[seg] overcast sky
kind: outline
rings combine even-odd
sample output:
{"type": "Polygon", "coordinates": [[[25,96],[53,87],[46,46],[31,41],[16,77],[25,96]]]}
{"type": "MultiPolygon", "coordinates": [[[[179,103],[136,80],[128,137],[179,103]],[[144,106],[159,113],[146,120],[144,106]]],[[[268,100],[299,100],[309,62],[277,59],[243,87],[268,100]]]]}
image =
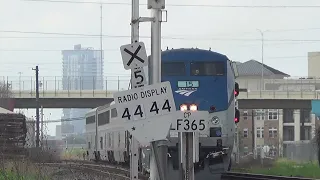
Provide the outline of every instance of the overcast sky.
{"type": "MultiPolygon", "coordinates": [[[[261,60],[261,35],[257,29],[270,31],[264,33],[265,41],[264,63],[293,76],[307,76],[307,52],[320,50],[320,24],[318,20],[320,16],[320,0],[314,0],[240,0],[175,0],[167,1],[168,22],[163,23],[162,34],[163,38],[162,47],[177,48],[185,47],[186,48],[195,47],[213,50],[227,55],[231,60],[243,62],[252,59],[261,60]],[[300,6],[296,8],[255,7],[251,6],[300,6]],[[190,4],[206,5],[208,6],[182,6],[190,4]],[[218,7],[214,5],[224,5],[229,7],[218,7]],[[310,8],[305,6],[319,6],[310,8]],[[177,6],[169,6],[173,4],[177,6]]],[[[57,3],[45,1],[0,0],[0,76],[9,76],[10,81],[16,81],[20,71],[26,84],[30,82],[30,76],[34,75],[33,67],[39,64],[40,76],[62,76],[62,61],[61,50],[72,49],[74,44],[81,44],[85,47],[92,47],[99,50],[99,37],[73,35],[39,34],[48,33],[80,34],[98,35],[100,31],[100,5],[92,3],[57,3]]],[[[105,59],[104,76],[126,76],[130,73],[124,70],[122,65],[119,47],[130,42],[130,24],[131,8],[129,0],[104,0],[103,3],[125,3],[121,4],[103,4],[103,45],[105,59]]],[[[150,36],[150,23],[141,23],[140,28],[140,36],[150,36]]],[[[61,118],[61,110],[45,110],[45,116],[55,119],[61,118]]],[[[141,16],[149,16],[151,12],[142,4],[140,12],[141,16]]],[[[145,42],[148,52],[150,52],[150,38],[140,38],[145,42]]],[[[56,124],[49,124],[50,134],[54,134],[56,124]]],[[[33,115],[35,111],[28,111],[29,116],[33,115]]],[[[72,2],[80,2],[77,0],[68,0],[72,2]]],[[[144,5],[147,0],[141,0],[144,5]]]]}

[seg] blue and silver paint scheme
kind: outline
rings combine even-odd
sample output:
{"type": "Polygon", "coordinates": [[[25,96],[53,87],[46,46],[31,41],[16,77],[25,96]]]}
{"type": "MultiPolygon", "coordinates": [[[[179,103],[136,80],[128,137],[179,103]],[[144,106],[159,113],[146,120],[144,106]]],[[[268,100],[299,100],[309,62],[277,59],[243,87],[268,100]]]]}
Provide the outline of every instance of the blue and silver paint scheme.
{"type": "MultiPolygon", "coordinates": [[[[170,81],[177,109],[180,110],[180,105],[187,105],[188,107],[196,105],[198,111],[209,111],[209,126],[208,131],[200,134],[195,132],[194,137],[200,137],[194,139],[194,152],[196,152],[194,157],[195,169],[195,179],[205,179],[215,177],[230,168],[230,163],[231,153],[233,149],[235,129],[234,116],[235,112],[234,97],[234,89],[235,79],[234,72],[232,68],[231,61],[224,55],[213,51],[197,49],[173,49],[171,50],[162,51],[162,62],[161,66],[162,72],[161,81],[170,81]]],[[[173,170],[170,174],[170,179],[176,179],[179,174],[176,170],[179,166],[180,162],[179,158],[178,133],[170,132],[169,145],[170,162],[173,170]]],[[[150,68],[147,69],[150,79],[152,74],[150,68]]],[[[149,59],[149,68],[153,61],[149,59]]]]}

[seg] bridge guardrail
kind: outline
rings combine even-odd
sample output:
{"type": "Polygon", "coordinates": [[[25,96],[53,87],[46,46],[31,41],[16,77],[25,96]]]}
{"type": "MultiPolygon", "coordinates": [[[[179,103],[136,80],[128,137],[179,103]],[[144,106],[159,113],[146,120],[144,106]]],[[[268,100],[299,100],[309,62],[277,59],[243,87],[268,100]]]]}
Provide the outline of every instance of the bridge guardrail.
{"type": "MultiPolygon", "coordinates": [[[[128,89],[130,79],[130,75],[126,75],[122,76],[113,76],[97,77],[89,76],[73,77],[51,76],[39,76],[39,85],[41,90],[70,90],[79,89],[86,90],[84,89],[107,90],[117,90],[128,89]]],[[[320,88],[320,78],[314,78],[308,77],[302,80],[301,77],[292,77],[284,79],[269,79],[266,76],[264,80],[257,78],[246,78],[240,77],[235,80],[239,83],[240,89],[247,89],[253,91],[275,90],[286,91],[313,91],[320,88]]],[[[36,83],[34,76],[0,76],[0,84],[9,84],[12,90],[30,90],[35,91],[36,83]]]]}
{"type": "MultiPolygon", "coordinates": [[[[252,91],[248,92],[243,92],[239,94],[238,98],[239,100],[244,99],[290,99],[307,100],[320,99],[320,92],[316,91],[311,92],[307,91],[303,91],[299,92],[295,91],[290,92],[288,91],[252,91]]],[[[109,90],[111,91],[103,90],[49,90],[45,91],[39,91],[39,98],[113,98],[113,93],[117,92],[117,90],[109,90]]],[[[26,91],[13,90],[12,93],[15,98],[35,98],[36,96],[35,91],[26,90],[26,91]]]]}
{"type": "MultiPolygon", "coordinates": [[[[100,90],[56,90],[52,91],[40,91],[39,94],[39,98],[113,98],[113,93],[117,92],[116,90],[112,91],[100,90]]],[[[13,90],[12,93],[14,98],[34,98],[37,96],[36,95],[35,91],[21,91],[13,90]]]]}
{"type": "Polygon", "coordinates": [[[306,100],[319,99],[320,97],[320,92],[316,91],[278,91],[280,90],[270,91],[266,90],[264,91],[260,90],[262,91],[255,91],[241,92],[238,97],[238,99],[302,99],[300,100],[304,99],[306,100]]]}

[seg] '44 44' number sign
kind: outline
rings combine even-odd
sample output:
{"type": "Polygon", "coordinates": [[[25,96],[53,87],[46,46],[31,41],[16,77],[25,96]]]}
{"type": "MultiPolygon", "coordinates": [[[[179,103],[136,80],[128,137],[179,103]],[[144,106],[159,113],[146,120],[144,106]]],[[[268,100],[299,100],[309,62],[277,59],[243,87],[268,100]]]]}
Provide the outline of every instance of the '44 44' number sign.
{"type": "Polygon", "coordinates": [[[114,99],[118,114],[120,118],[126,121],[148,119],[156,116],[160,116],[165,115],[176,112],[176,109],[172,93],[171,87],[169,82],[164,82],[155,84],[125,91],[114,93],[114,99]]]}
{"type": "Polygon", "coordinates": [[[160,108],[161,106],[161,101],[153,101],[150,109],[149,110],[148,106],[143,109],[142,110],[142,105],[137,105],[137,106],[134,111],[130,112],[129,108],[125,108],[125,109],[122,115],[122,118],[127,118],[127,120],[136,119],[145,119],[145,115],[144,115],[146,111],[150,113],[149,114],[153,115],[157,115],[162,111],[162,113],[160,114],[169,114],[164,112],[163,111],[166,111],[171,112],[172,108],[170,105],[169,101],[170,100],[166,99],[162,106],[162,107],[160,110],[157,103],[160,103],[160,108]],[[133,119],[132,116],[132,112],[133,114],[133,119]]]}

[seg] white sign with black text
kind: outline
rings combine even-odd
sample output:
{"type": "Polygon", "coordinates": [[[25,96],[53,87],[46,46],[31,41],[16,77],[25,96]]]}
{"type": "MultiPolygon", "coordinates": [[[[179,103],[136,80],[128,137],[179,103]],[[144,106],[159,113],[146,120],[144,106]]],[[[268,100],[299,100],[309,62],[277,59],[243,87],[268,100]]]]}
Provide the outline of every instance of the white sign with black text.
{"type": "Polygon", "coordinates": [[[209,112],[207,111],[179,111],[181,112],[177,112],[177,117],[173,120],[170,131],[181,132],[204,132],[208,130],[209,126],[208,124],[209,120],[209,112]]]}
{"type": "Polygon", "coordinates": [[[135,68],[131,70],[131,79],[132,87],[134,88],[138,88],[142,87],[147,83],[144,70],[143,68],[135,68]]]}
{"type": "Polygon", "coordinates": [[[148,65],[148,59],[144,43],[142,42],[136,42],[138,43],[129,44],[121,46],[120,49],[124,67],[126,70],[132,69],[140,67],[143,67],[148,65]]]}
{"type": "Polygon", "coordinates": [[[166,82],[158,83],[157,84],[149,85],[143,87],[120,92],[114,93],[114,99],[115,105],[118,113],[118,117],[126,121],[133,121],[142,120],[157,116],[160,116],[176,112],[176,109],[173,96],[171,87],[170,82],[166,82]]]}

